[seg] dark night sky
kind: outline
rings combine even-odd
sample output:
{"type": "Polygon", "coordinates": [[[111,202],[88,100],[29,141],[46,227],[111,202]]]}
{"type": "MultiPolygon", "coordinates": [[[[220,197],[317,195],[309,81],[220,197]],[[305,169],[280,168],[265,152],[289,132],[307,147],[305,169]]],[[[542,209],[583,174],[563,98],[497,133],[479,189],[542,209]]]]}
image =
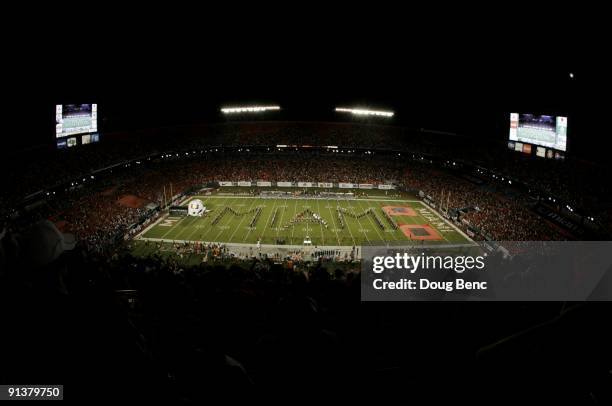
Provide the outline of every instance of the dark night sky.
{"type": "Polygon", "coordinates": [[[597,95],[603,93],[608,81],[597,32],[574,37],[570,24],[560,31],[557,24],[532,30],[524,24],[501,30],[510,20],[493,20],[479,26],[470,26],[468,21],[445,23],[436,18],[429,24],[414,18],[387,20],[372,16],[378,25],[359,23],[352,29],[342,30],[327,19],[322,25],[317,20],[297,25],[290,19],[273,26],[252,21],[242,27],[237,20],[230,26],[215,28],[187,24],[187,30],[167,25],[130,26],[126,19],[106,25],[90,36],[83,36],[77,28],[59,43],[40,40],[14,45],[20,63],[12,84],[17,88],[18,114],[28,123],[28,136],[10,140],[17,145],[43,143],[52,140],[54,103],[98,101],[103,120],[101,131],[181,123],[214,121],[219,119],[218,107],[226,103],[273,102],[283,106],[283,119],[327,119],[335,105],[362,105],[391,109],[396,112],[394,123],[416,128],[423,127],[484,136],[505,137],[508,112],[513,111],[569,115],[571,134],[595,142],[606,141],[599,130],[606,112],[597,95]],[[576,73],[572,81],[569,72],[576,73]]]}

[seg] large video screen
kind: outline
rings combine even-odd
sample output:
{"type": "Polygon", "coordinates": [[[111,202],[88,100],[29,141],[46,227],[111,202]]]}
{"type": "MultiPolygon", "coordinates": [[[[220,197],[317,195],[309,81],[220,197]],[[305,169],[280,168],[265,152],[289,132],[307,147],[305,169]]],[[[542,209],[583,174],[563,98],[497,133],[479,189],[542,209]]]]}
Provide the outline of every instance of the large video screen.
{"type": "Polygon", "coordinates": [[[63,105],[56,105],[56,138],[79,134],[97,132],[97,118],[98,120],[97,104],[67,104],[63,105]]]}
{"type": "Polygon", "coordinates": [[[509,139],[513,141],[517,141],[546,147],[562,151],[566,151],[567,134],[567,117],[542,115],[510,113],[510,132],[509,139]]]}

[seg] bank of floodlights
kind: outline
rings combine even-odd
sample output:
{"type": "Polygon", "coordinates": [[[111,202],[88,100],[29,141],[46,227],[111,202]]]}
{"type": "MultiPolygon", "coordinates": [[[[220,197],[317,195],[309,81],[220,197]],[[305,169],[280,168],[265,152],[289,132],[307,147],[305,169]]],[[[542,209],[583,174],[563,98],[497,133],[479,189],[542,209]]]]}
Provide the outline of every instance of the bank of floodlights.
{"type": "Polygon", "coordinates": [[[261,112],[280,110],[280,106],[238,106],[236,107],[229,107],[221,108],[221,112],[224,114],[232,114],[253,113],[263,113],[261,112]]]}
{"type": "Polygon", "coordinates": [[[389,117],[393,117],[394,112],[390,111],[370,110],[366,109],[352,108],[344,108],[338,107],[334,110],[337,112],[344,112],[359,116],[372,116],[389,117]]]}

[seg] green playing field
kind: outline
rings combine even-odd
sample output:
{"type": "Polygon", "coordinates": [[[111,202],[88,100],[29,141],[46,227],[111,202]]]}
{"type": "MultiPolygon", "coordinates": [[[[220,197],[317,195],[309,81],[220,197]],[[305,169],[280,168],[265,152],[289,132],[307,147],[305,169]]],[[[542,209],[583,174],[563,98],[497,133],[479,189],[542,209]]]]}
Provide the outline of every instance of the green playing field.
{"type": "Polygon", "coordinates": [[[66,129],[89,126],[93,123],[91,117],[87,116],[74,116],[72,117],[67,117],[64,119],[63,126],[66,129]]]}
{"type": "Polygon", "coordinates": [[[419,201],[384,199],[362,199],[344,200],[322,199],[293,199],[223,196],[191,197],[185,204],[194,199],[201,199],[209,212],[202,217],[191,217],[167,216],[159,220],[140,235],[141,239],[176,241],[191,241],[256,244],[258,240],[263,244],[277,244],[279,240],[288,245],[301,245],[308,236],[314,246],[349,246],[381,242],[408,243],[412,242],[435,243],[468,243],[469,239],[432,210],[419,201]],[[250,226],[256,216],[256,222],[250,226]]]}

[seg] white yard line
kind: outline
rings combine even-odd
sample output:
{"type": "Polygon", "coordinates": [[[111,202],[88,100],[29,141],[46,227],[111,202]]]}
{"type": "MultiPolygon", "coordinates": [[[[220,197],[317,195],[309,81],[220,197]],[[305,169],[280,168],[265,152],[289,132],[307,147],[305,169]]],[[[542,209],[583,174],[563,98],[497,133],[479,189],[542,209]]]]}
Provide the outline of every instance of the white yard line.
{"type": "MultiPolygon", "coordinates": [[[[343,214],[339,214],[345,219],[345,228],[349,231],[349,235],[350,234],[354,244],[356,246],[357,244],[353,234],[352,233],[349,226],[346,223],[346,219],[343,214]]],[[[340,208],[339,202],[341,201],[337,200],[336,201],[336,210],[339,206],[340,208]]]]}
{"type": "MultiPolygon", "coordinates": [[[[385,242],[386,240],[385,238],[378,229],[378,224],[376,224],[373,220],[370,215],[367,215],[368,218],[374,227],[378,234],[381,238],[381,242],[385,242]]],[[[395,237],[394,232],[392,235],[395,240],[397,240],[395,237]]],[[[366,207],[366,210],[370,208],[368,207],[366,207]]],[[[373,207],[374,213],[376,212],[376,209],[375,211],[373,207]]],[[[359,205],[360,207],[362,206],[360,205],[359,205]]]]}
{"type": "Polygon", "coordinates": [[[263,233],[264,234],[272,217],[274,214],[275,209],[277,200],[275,199],[274,199],[272,208],[270,214],[261,234],[259,237],[260,241],[263,237],[263,233]]]}
{"type": "MultiPolygon", "coordinates": [[[[184,216],[186,217],[183,217],[179,220],[173,225],[170,228],[169,226],[169,230],[163,234],[160,238],[162,238],[162,239],[168,234],[175,229],[175,228],[178,224],[182,222],[186,219],[188,218],[188,216],[184,216]]],[[[178,234],[177,235],[178,237],[178,234]]]]}
{"type": "MultiPolygon", "coordinates": [[[[233,237],[235,234],[240,228],[243,222],[247,216],[245,215],[243,215],[238,225],[234,230],[232,234],[230,235],[229,242],[231,242],[233,237]]],[[[256,199],[253,199],[253,200],[249,206],[249,209],[246,210],[248,211],[252,208],[254,203],[255,203],[256,199]]]]}
{"type": "Polygon", "coordinates": [[[190,235],[193,233],[193,230],[191,230],[191,227],[196,223],[199,218],[198,217],[186,216],[191,218],[191,222],[189,222],[184,230],[180,230],[176,236],[176,237],[177,240],[182,239],[178,237],[185,232],[187,232],[189,236],[190,235]]]}
{"type": "MultiPolygon", "coordinates": [[[[161,238],[163,239],[167,234],[176,229],[176,226],[184,220],[189,218],[191,216],[186,216],[184,217],[172,226],[170,228],[161,238]]],[[[182,204],[193,198],[191,197],[186,197],[179,203],[182,204]]],[[[182,232],[183,231],[179,231],[176,236],[177,238],[176,237],[177,241],[179,236],[182,232]]],[[[190,225],[196,221],[194,220],[191,221],[190,225]]]]}
{"type": "MultiPolygon", "coordinates": [[[[198,226],[203,226],[211,216],[207,216],[205,217],[201,217],[197,220],[203,224],[197,224],[194,226],[194,230],[190,233],[187,239],[188,240],[192,240],[192,238],[193,234],[194,234],[201,230],[198,226]]],[[[198,241],[200,241],[200,239],[195,239],[198,241]]]]}
{"type": "MultiPolygon", "coordinates": [[[[367,232],[360,220],[358,218],[356,219],[360,226],[363,231],[364,236],[365,236],[367,241],[370,242],[370,240],[367,234],[367,232]]],[[[354,208],[350,203],[348,199],[347,201],[347,205],[348,203],[349,208],[354,209],[354,208]]],[[[355,210],[352,210],[353,214],[355,214],[354,211],[355,210]]],[[[347,226],[348,228],[348,225],[347,226]]]]}
{"type": "MultiPolygon", "coordinates": [[[[321,231],[322,240],[323,244],[321,245],[325,245],[325,241],[324,236],[325,233],[321,223],[319,222],[320,227],[321,231]]],[[[319,216],[321,216],[320,212],[320,208],[318,202],[319,199],[316,199],[317,205],[317,211],[319,216]]],[[[339,241],[338,242],[339,244],[339,241]]]]}
{"type": "Polygon", "coordinates": [[[443,221],[450,226],[457,232],[471,243],[476,244],[475,242],[460,229],[451,222],[446,219],[440,215],[437,211],[428,205],[424,202],[420,201],[419,203],[430,210],[436,215],[443,221]]]}
{"type": "MultiPolygon", "coordinates": [[[[340,245],[340,241],[337,229],[332,211],[331,212],[329,201],[327,206],[331,216],[331,220],[334,226],[334,231],[336,235],[337,239],[338,245],[340,245]]],[[[318,201],[321,199],[317,199],[317,207],[320,212],[320,207],[318,201]]]]}
{"type": "MultiPolygon", "coordinates": [[[[218,242],[219,242],[218,239],[221,234],[225,231],[225,229],[221,229],[215,236],[214,240],[210,241],[215,243],[218,242]]],[[[230,207],[231,205],[231,201],[234,199],[230,197],[226,197],[225,201],[226,200],[230,199],[230,207]]],[[[223,203],[226,205],[229,203],[223,203]]],[[[227,214],[224,215],[227,216],[227,214]]]]}
{"type": "MultiPolygon", "coordinates": [[[[244,237],[243,239],[243,243],[244,243],[250,234],[252,230],[250,226],[247,232],[246,232],[244,237]]],[[[256,208],[260,206],[255,206],[256,208]]],[[[254,212],[253,217],[255,214],[254,212]]],[[[252,216],[251,219],[253,218],[252,216]]],[[[256,228],[255,226],[254,228],[256,228]]]]}
{"type": "MultiPolygon", "coordinates": [[[[292,225],[291,237],[290,244],[293,243],[293,238],[295,230],[296,224],[295,222],[293,226],[292,225]]],[[[297,213],[297,203],[295,203],[294,208],[294,214],[292,219],[295,219],[295,217],[297,213]]]]}
{"type": "MultiPolygon", "coordinates": [[[[163,220],[170,217],[169,215],[164,215],[162,214],[161,216],[152,223],[150,224],[144,229],[137,233],[134,239],[140,239],[146,233],[150,230],[156,226],[163,220]]],[[[181,218],[177,217],[175,217],[179,219],[181,218]]]]}
{"type": "MultiPolygon", "coordinates": [[[[192,241],[191,239],[194,233],[195,233],[200,230],[199,229],[196,224],[194,227],[194,229],[188,236],[186,240],[192,241]]],[[[210,218],[210,221],[212,221],[212,216],[210,216],[203,218],[199,218],[199,220],[206,224],[207,218],[210,218]]],[[[198,241],[200,241],[200,239],[195,239],[198,241]]],[[[205,233],[208,234],[208,231],[205,233]]],[[[203,242],[203,239],[202,240],[203,242]]]]}
{"type": "Polygon", "coordinates": [[[280,236],[280,232],[283,222],[282,224],[282,220],[284,216],[284,212],[286,211],[287,207],[287,203],[288,199],[285,199],[284,204],[283,206],[279,206],[281,209],[281,216],[277,224],[276,231],[276,238],[277,240],[280,236]]]}

